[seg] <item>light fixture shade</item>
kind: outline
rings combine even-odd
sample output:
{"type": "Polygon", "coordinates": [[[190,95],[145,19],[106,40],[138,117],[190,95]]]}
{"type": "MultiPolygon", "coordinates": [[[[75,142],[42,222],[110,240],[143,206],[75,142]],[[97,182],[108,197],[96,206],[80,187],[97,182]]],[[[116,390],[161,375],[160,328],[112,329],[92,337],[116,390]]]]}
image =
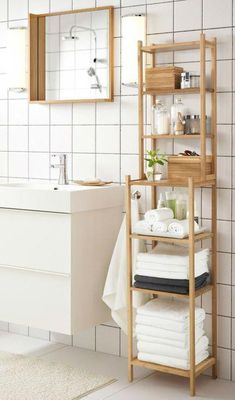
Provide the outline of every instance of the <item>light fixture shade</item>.
{"type": "Polygon", "coordinates": [[[25,90],[27,85],[26,80],[26,32],[27,32],[26,28],[14,28],[8,29],[7,38],[7,86],[9,90],[20,91],[25,90]]]}
{"type": "Polygon", "coordinates": [[[145,15],[128,15],[122,17],[122,84],[129,86],[137,86],[138,82],[138,59],[137,55],[138,41],[142,41],[144,46],[146,39],[146,19],[145,15]]]}

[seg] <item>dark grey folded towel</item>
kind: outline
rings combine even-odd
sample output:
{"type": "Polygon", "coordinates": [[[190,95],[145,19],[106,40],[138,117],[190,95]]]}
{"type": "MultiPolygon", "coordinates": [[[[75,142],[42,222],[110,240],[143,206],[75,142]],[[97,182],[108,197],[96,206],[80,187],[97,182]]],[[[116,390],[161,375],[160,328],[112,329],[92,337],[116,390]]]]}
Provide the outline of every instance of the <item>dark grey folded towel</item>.
{"type": "MultiPolygon", "coordinates": [[[[162,278],[151,277],[139,275],[134,276],[135,281],[134,286],[138,288],[148,289],[176,293],[185,294],[189,293],[189,280],[168,279],[162,278]]],[[[195,278],[195,289],[201,288],[208,284],[210,279],[209,273],[203,273],[203,274],[195,278]]]]}

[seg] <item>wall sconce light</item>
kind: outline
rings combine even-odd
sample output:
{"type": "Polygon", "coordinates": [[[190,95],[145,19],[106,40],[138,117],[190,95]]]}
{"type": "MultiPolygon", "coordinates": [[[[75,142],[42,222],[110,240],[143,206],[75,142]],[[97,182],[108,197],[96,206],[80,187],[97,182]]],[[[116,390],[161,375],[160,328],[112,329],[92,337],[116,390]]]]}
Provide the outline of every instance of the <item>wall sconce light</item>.
{"type": "Polygon", "coordinates": [[[122,84],[127,86],[134,87],[138,87],[138,71],[137,42],[142,41],[144,46],[146,41],[146,16],[142,14],[137,15],[129,15],[123,16],[122,21],[122,84]]]}
{"type": "Polygon", "coordinates": [[[8,89],[17,92],[21,92],[25,90],[27,86],[26,81],[26,36],[27,28],[16,28],[12,28],[8,29],[7,36],[7,85],[8,89]]]}

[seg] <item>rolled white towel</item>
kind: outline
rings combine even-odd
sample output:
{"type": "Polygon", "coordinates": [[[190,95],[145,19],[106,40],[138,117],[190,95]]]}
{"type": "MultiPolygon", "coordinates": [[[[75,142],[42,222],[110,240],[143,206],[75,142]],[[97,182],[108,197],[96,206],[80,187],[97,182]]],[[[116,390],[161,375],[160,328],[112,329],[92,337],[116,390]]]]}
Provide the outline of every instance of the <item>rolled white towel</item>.
{"type": "Polygon", "coordinates": [[[169,208],[165,208],[164,206],[164,208],[148,210],[145,214],[145,220],[148,226],[148,228],[152,230],[153,226],[156,222],[163,221],[169,219],[173,219],[174,217],[173,211],[169,208]]]}
{"type": "MultiPolygon", "coordinates": [[[[187,219],[183,220],[175,220],[171,223],[169,224],[168,228],[168,232],[173,234],[180,235],[185,235],[189,233],[189,220],[187,219]]],[[[194,230],[196,233],[199,229],[199,226],[194,220],[194,230]]]]}
{"type": "Polygon", "coordinates": [[[154,222],[152,226],[152,230],[153,234],[156,233],[166,233],[170,224],[176,220],[172,218],[161,221],[155,222],[154,222]]]}
{"type": "Polygon", "coordinates": [[[139,221],[134,225],[133,232],[134,233],[145,235],[153,235],[153,232],[149,229],[147,224],[145,220],[141,220],[139,221]]]}

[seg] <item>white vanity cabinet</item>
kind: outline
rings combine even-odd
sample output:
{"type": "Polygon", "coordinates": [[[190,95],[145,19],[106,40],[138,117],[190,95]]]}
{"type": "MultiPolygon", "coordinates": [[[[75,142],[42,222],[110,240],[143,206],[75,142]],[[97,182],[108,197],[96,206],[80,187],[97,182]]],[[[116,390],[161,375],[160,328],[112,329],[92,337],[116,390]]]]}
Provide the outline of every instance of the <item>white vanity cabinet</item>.
{"type": "Polygon", "coordinates": [[[50,186],[46,188],[40,187],[0,185],[0,320],[67,334],[74,334],[84,329],[106,321],[110,318],[109,310],[102,301],[102,294],[110,260],[121,222],[123,205],[123,188],[119,186],[96,188],[74,186],[59,188],[55,190],[50,186]]]}

